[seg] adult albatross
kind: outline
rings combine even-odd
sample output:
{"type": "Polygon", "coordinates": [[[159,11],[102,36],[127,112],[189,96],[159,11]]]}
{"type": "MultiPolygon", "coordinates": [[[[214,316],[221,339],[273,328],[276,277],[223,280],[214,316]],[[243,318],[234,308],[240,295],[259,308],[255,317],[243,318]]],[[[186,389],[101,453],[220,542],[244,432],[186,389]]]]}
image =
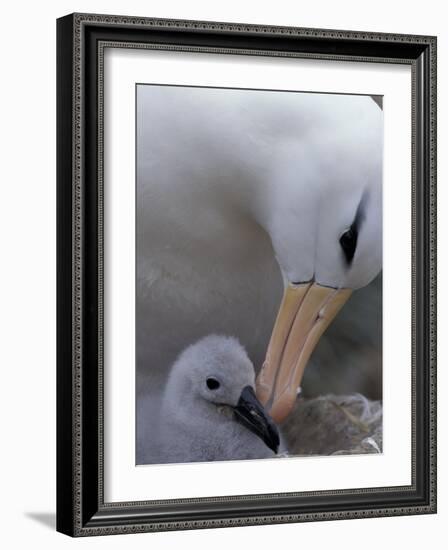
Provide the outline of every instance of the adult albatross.
{"type": "MultiPolygon", "coordinates": [[[[157,288],[158,302],[173,309],[183,301],[201,316],[209,299],[215,300],[216,324],[212,329],[224,332],[233,325],[221,326],[219,317],[230,314],[231,294],[239,292],[239,282],[234,280],[228,288],[213,282],[233,277],[230,271],[224,277],[217,267],[222,256],[230,256],[233,249],[240,247],[250,255],[255,233],[268,235],[284,282],[284,292],[262,369],[257,381],[257,395],[276,422],[282,421],[292,409],[306,364],[321,335],[354,290],[368,284],[381,271],[382,229],[381,199],[382,110],[369,96],[158,86],[139,86],[137,98],[138,120],[138,224],[139,276],[142,281],[141,296],[146,297],[157,288]],[[157,271],[153,268],[157,257],[161,259],[157,271]],[[157,226],[152,222],[158,215],[161,223],[157,226]],[[152,205],[153,211],[148,214],[145,205],[152,205]],[[174,198],[181,207],[174,209],[174,198]],[[200,246],[193,250],[192,242],[200,246]]],[[[256,290],[264,276],[264,263],[251,262],[250,285],[256,290]]]]}

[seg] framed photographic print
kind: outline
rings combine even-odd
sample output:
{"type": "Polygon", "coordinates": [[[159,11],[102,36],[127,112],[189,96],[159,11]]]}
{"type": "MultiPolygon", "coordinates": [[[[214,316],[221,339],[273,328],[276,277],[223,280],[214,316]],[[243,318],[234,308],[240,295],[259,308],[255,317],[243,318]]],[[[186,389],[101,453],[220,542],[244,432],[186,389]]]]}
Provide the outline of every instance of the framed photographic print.
{"type": "Polygon", "coordinates": [[[57,530],[77,536],[429,513],[436,512],[436,324],[435,261],[436,249],[436,37],[82,14],[73,14],[57,20],[58,72],[58,361],[57,530]]]}

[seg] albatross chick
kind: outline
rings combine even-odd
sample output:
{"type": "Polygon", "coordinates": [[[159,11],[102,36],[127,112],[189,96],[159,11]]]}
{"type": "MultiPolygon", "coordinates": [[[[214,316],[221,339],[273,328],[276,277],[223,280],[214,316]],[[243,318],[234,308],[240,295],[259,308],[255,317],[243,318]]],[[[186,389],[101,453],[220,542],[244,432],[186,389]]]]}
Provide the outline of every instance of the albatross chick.
{"type": "Polygon", "coordinates": [[[253,366],[241,344],[235,338],[215,335],[211,335],[204,338],[185,349],[174,363],[167,384],[161,408],[161,449],[165,462],[187,462],[244,459],[273,458],[279,453],[280,437],[276,426],[256,397],[254,392],[255,374],[253,366]]]}

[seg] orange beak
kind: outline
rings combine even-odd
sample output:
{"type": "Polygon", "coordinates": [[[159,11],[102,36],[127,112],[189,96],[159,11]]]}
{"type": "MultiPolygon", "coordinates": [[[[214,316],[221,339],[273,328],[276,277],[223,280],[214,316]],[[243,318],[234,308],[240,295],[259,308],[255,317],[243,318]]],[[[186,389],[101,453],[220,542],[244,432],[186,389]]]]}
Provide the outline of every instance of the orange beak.
{"type": "Polygon", "coordinates": [[[320,338],[352,293],[351,289],[337,289],[326,287],[311,282],[297,285],[289,284],[285,290],[268,348],[265,361],[257,379],[256,391],[258,399],[268,409],[271,416],[276,422],[281,422],[286,418],[293,408],[306,365],[320,338]]]}

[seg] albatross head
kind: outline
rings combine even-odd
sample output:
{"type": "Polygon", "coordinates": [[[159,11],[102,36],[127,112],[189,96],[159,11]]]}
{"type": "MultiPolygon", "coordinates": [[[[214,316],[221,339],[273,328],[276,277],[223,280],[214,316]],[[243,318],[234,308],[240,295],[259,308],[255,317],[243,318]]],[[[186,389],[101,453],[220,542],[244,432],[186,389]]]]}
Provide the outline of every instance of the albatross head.
{"type": "Polygon", "coordinates": [[[166,397],[172,401],[175,400],[175,413],[183,420],[200,418],[204,423],[217,426],[228,419],[238,422],[259,437],[272,451],[277,452],[280,441],[277,428],[256,397],[254,389],[255,383],[255,375],[253,366],[244,349],[235,338],[216,335],[210,335],[200,340],[183,351],[173,366],[168,383],[166,397]]]}
{"type": "Polygon", "coordinates": [[[326,116],[324,128],[318,124],[305,143],[299,146],[295,143],[285,151],[277,173],[272,175],[282,193],[273,191],[271,199],[272,211],[267,227],[283,277],[285,290],[268,348],[265,361],[257,381],[257,396],[266,405],[275,421],[280,422],[286,418],[293,406],[306,364],[320,337],[354,290],[370,283],[382,268],[382,195],[381,191],[382,111],[370,98],[350,98],[350,102],[359,101],[359,115],[344,116],[343,103],[339,112],[334,109],[326,116]]]}

